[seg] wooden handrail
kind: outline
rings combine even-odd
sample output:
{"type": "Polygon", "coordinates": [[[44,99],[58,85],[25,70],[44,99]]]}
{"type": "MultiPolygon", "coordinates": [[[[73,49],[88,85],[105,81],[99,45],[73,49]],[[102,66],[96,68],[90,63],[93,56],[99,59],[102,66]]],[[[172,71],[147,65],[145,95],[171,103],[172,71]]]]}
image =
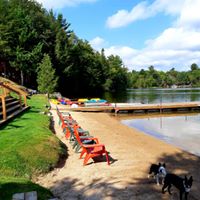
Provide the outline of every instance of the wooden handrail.
{"type": "Polygon", "coordinates": [[[21,104],[21,98],[20,96],[23,96],[24,100],[24,103],[26,107],[27,105],[27,99],[28,93],[25,91],[15,86],[14,85],[7,82],[0,82],[0,86],[2,86],[2,87],[7,89],[18,94],[19,95],[20,102],[21,104]]]}
{"type": "Polygon", "coordinates": [[[27,108],[27,100],[28,92],[25,91],[12,84],[8,82],[0,82],[0,85],[3,89],[3,93],[0,97],[2,104],[2,108],[3,120],[6,120],[7,118],[6,104],[6,100],[5,99],[9,92],[7,91],[11,91],[15,93],[19,96],[20,106],[22,110],[22,96],[24,100],[24,104],[27,108]]]}
{"type": "Polygon", "coordinates": [[[28,93],[27,92],[15,86],[14,85],[7,82],[0,82],[0,85],[16,93],[18,93],[22,95],[26,95],[27,97],[28,93]]]}
{"type": "Polygon", "coordinates": [[[0,96],[2,103],[2,108],[3,120],[6,120],[7,118],[6,107],[5,100],[5,96],[3,95],[0,96]]]}

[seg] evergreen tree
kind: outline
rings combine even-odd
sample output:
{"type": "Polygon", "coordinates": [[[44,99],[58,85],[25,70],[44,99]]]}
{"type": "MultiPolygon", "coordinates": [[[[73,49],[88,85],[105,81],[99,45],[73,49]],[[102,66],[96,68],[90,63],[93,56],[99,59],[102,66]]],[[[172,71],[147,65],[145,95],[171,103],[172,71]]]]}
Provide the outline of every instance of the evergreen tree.
{"type": "Polygon", "coordinates": [[[45,54],[43,59],[39,66],[38,71],[37,81],[38,85],[38,90],[43,93],[48,93],[46,94],[52,93],[54,92],[57,86],[58,76],[57,78],[55,74],[55,70],[52,66],[52,64],[50,58],[48,54],[45,54]]]}

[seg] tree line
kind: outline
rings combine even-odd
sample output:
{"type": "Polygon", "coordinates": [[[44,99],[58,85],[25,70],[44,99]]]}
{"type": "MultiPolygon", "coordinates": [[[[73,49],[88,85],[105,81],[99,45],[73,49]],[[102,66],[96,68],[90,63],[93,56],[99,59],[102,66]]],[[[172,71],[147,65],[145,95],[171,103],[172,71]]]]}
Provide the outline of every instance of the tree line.
{"type": "Polygon", "coordinates": [[[99,52],[94,50],[91,46],[88,41],[78,38],[74,31],[70,29],[70,23],[64,18],[62,14],[55,14],[52,9],[48,11],[42,7],[42,5],[33,0],[0,0],[0,71],[2,75],[23,85],[37,89],[42,92],[47,92],[60,91],[63,95],[71,97],[93,95],[98,95],[102,92],[107,91],[115,92],[122,91],[128,88],[166,87],[174,85],[184,86],[183,85],[200,86],[200,68],[195,64],[191,64],[191,70],[184,72],[179,72],[172,68],[169,72],[156,71],[152,65],[147,70],[133,71],[129,72],[119,56],[113,55],[106,57],[103,49],[99,52]]]}
{"type": "Polygon", "coordinates": [[[178,71],[173,68],[166,72],[155,70],[154,66],[150,66],[147,71],[143,69],[139,71],[134,71],[134,70],[130,73],[129,74],[130,85],[128,85],[132,88],[146,88],[159,87],[166,88],[175,86],[176,87],[200,87],[200,69],[196,63],[194,63],[190,66],[190,70],[186,71],[178,71]]]}
{"type": "Polygon", "coordinates": [[[0,61],[3,75],[28,87],[37,87],[41,92],[45,92],[50,84],[56,87],[51,87],[50,91],[55,90],[59,91],[63,94],[71,95],[83,95],[99,93],[107,90],[112,91],[122,90],[128,88],[128,71],[125,67],[120,57],[112,55],[106,58],[103,48],[101,52],[95,51],[90,45],[88,41],[78,38],[73,30],[70,29],[70,24],[64,19],[62,14],[56,15],[53,10],[47,11],[40,4],[33,0],[0,0],[0,61]],[[50,69],[53,73],[47,73],[50,69]],[[46,64],[50,66],[45,67],[46,64]]]}

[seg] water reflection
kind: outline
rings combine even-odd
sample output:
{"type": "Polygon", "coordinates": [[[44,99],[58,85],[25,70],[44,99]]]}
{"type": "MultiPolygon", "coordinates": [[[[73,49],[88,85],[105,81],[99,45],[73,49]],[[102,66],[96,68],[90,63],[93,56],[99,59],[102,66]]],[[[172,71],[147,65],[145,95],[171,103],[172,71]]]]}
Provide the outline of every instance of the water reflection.
{"type": "Polygon", "coordinates": [[[132,119],[134,118],[125,119],[121,118],[121,122],[126,125],[130,127],[133,127],[145,133],[165,141],[166,142],[172,144],[197,155],[200,156],[200,143],[199,145],[200,137],[200,113],[191,113],[191,114],[174,116],[172,115],[161,115],[152,117],[152,116],[141,117],[132,119]]]}
{"type": "Polygon", "coordinates": [[[175,88],[177,89],[168,88],[162,89],[164,88],[157,88],[153,89],[129,89],[129,90],[118,93],[110,93],[108,92],[103,95],[103,98],[106,99],[111,102],[121,102],[136,103],[140,102],[145,103],[159,103],[160,101],[165,102],[183,102],[196,101],[200,101],[200,88],[175,88]]]}

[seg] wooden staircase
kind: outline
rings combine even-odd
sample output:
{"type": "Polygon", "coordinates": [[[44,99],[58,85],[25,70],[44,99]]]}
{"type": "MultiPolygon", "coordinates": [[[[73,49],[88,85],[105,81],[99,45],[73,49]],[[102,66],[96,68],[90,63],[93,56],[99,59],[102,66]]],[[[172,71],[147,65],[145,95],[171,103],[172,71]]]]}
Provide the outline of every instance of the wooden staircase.
{"type": "Polygon", "coordinates": [[[6,82],[0,82],[1,89],[0,100],[0,125],[4,123],[10,119],[14,117],[28,108],[30,107],[27,104],[27,97],[28,93],[25,91],[10,83],[6,82]],[[10,93],[15,94],[16,97],[12,97],[14,96],[10,93]]]}

